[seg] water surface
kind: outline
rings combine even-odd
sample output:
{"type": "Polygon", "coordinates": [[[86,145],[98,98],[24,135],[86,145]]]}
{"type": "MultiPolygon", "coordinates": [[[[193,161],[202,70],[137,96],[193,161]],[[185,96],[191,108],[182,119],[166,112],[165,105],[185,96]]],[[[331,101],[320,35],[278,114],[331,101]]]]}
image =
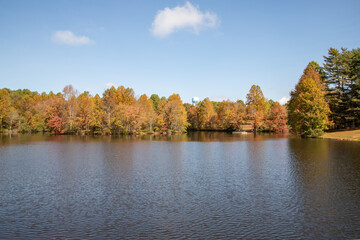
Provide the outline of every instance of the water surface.
{"type": "Polygon", "coordinates": [[[117,239],[121,238],[136,239],[140,238],[153,239],[223,239],[259,239],[290,238],[319,239],[360,238],[360,143],[320,139],[305,139],[276,135],[233,135],[225,133],[212,133],[200,132],[182,136],[162,137],[95,137],[61,136],[1,136],[0,141],[0,239],[117,239]]]}

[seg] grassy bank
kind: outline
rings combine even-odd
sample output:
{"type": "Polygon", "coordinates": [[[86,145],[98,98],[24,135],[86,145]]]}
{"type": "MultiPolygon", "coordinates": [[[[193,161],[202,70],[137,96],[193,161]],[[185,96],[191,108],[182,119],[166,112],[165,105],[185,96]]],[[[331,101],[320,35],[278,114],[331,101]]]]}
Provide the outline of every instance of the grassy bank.
{"type": "Polygon", "coordinates": [[[330,139],[344,140],[353,141],[360,141],[360,130],[351,130],[349,131],[341,131],[325,133],[321,138],[330,139]]]}

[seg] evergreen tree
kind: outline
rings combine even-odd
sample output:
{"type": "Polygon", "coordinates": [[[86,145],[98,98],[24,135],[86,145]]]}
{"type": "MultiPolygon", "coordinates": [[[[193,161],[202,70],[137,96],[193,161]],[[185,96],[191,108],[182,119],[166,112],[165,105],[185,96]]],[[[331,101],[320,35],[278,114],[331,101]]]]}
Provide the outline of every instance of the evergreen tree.
{"type": "Polygon", "coordinates": [[[327,89],[326,98],[329,104],[331,112],[330,118],[334,123],[334,128],[343,128],[350,127],[354,128],[359,125],[360,107],[360,90],[359,86],[360,64],[360,49],[355,49],[350,51],[344,48],[342,48],[340,53],[337,49],[330,48],[328,52],[329,56],[325,58],[324,70],[325,74],[325,82],[327,89]]]}
{"type": "Polygon", "coordinates": [[[345,118],[348,126],[349,124],[353,129],[357,126],[359,126],[360,110],[360,49],[356,49],[349,51],[344,48],[341,57],[343,65],[343,71],[346,76],[346,91],[345,118]]]}
{"type": "Polygon", "coordinates": [[[324,56],[325,60],[324,68],[326,76],[326,80],[325,81],[327,89],[326,95],[326,99],[329,105],[331,112],[330,118],[334,123],[334,127],[344,127],[344,122],[341,113],[345,111],[343,111],[343,98],[344,92],[343,87],[343,83],[340,79],[340,68],[339,55],[340,55],[339,51],[331,47],[328,52],[328,57],[324,56]]]}

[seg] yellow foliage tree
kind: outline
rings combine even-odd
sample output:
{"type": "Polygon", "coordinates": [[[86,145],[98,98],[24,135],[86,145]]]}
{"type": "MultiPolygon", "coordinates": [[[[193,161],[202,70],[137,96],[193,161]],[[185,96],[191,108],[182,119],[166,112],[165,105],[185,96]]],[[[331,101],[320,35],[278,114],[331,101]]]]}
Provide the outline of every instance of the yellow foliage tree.
{"type": "Polygon", "coordinates": [[[247,108],[247,112],[251,121],[253,125],[254,131],[257,131],[259,127],[263,126],[264,122],[266,106],[266,101],[264,96],[263,93],[258,85],[252,85],[251,89],[247,95],[247,103],[246,101],[247,108]]]}

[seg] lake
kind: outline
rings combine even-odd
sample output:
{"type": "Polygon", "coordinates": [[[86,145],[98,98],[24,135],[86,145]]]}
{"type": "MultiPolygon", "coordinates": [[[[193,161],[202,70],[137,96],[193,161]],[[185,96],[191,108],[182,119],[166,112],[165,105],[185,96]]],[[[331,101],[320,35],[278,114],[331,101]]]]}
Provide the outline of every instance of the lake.
{"type": "Polygon", "coordinates": [[[164,137],[56,136],[0,136],[0,239],[139,239],[278,239],[327,239],[360,238],[360,143],[321,139],[304,139],[283,135],[234,135],[226,133],[197,132],[179,136],[164,137]]]}

